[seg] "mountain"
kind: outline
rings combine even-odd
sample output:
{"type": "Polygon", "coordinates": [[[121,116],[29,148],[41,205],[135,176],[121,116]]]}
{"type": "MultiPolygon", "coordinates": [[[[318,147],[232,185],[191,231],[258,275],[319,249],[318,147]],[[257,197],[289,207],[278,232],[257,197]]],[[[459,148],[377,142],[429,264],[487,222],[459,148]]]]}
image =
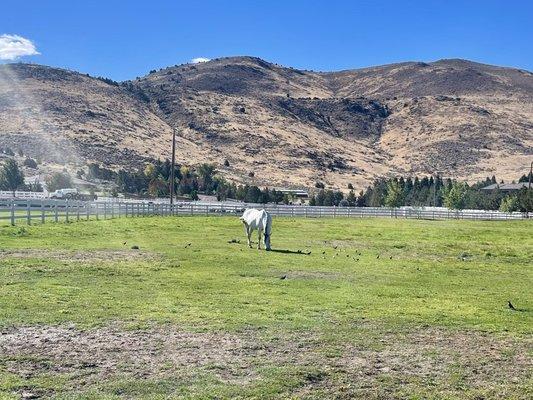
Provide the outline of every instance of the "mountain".
{"type": "Polygon", "coordinates": [[[21,64],[0,65],[0,147],[22,148],[23,152],[50,163],[65,162],[81,165],[88,161],[100,162],[114,168],[140,166],[151,159],[168,157],[172,128],[178,133],[177,160],[188,165],[213,161],[224,176],[235,181],[274,186],[313,186],[318,180],[331,187],[345,189],[350,182],[360,189],[376,177],[388,175],[418,175],[436,173],[472,181],[491,175],[508,180],[514,179],[526,172],[533,154],[533,73],[523,70],[486,65],[463,60],[442,60],[430,63],[411,62],[337,72],[315,72],[288,68],[251,57],[228,57],[197,64],[180,65],[155,71],[142,78],[120,83],[44,66],[21,64]]]}

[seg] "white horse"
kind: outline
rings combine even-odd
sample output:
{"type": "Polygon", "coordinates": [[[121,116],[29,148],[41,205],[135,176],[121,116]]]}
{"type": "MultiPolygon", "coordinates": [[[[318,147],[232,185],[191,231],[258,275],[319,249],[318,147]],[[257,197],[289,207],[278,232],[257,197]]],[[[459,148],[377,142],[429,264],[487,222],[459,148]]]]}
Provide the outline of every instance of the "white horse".
{"type": "Polygon", "coordinates": [[[244,224],[248,242],[248,246],[251,248],[251,235],[254,230],[258,230],[258,234],[259,238],[258,243],[258,249],[260,249],[261,243],[261,235],[264,234],[264,240],[265,248],[267,251],[271,250],[270,239],[271,235],[272,223],[272,217],[264,209],[260,210],[254,209],[246,209],[240,219],[244,224]]]}

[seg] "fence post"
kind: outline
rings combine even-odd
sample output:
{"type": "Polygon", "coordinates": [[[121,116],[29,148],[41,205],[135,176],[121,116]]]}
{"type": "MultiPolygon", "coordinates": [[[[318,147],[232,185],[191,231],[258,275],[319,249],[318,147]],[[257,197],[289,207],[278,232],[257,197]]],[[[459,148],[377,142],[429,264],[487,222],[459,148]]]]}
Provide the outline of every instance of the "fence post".
{"type": "Polygon", "coordinates": [[[54,205],[54,220],[57,224],[58,220],[58,215],[57,202],[55,202],[54,205]]]}
{"type": "Polygon", "coordinates": [[[45,213],[44,204],[44,200],[41,200],[41,223],[44,224],[45,222],[45,213]]]}
{"type": "Polygon", "coordinates": [[[77,201],[76,204],[76,214],[77,214],[76,216],[78,222],[80,219],[80,201],[77,201]]]}
{"type": "Polygon", "coordinates": [[[90,218],[90,211],[91,203],[85,203],[86,213],[86,220],[88,221],[90,218]]]}
{"type": "Polygon", "coordinates": [[[30,225],[31,225],[31,206],[30,201],[27,201],[27,224],[30,225]]]}
{"type": "Polygon", "coordinates": [[[68,200],[67,199],[66,206],[66,221],[68,224],[69,220],[69,211],[70,205],[68,200]]]}

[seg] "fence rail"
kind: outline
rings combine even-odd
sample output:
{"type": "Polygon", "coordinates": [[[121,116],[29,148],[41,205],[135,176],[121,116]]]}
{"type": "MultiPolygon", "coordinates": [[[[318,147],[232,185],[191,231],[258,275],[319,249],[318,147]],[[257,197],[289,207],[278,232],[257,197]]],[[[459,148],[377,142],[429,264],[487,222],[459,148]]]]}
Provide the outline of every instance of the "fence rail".
{"type": "Polygon", "coordinates": [[[66,221],[78,221],[84,219],[105,219],[123,217],[152,216],[221,215],[239,215],[248,207],[254,207],[263,208],[276,217],[301,217],[314,218],[327,217],[331,218],[342,217],[362,218],[371,217],[405,218],[420,219],[457,219],[480,220],[506,220],[527,219],[528,215],[520,213],[506,213],[495,211],[466,210],[460,211],[441,209],[407,208],[384,208],[318,207],[289,205],[253,204],[201,203],[197,202],[170,204],[161,203],[121,202],[114,203],[100,202],[90,202],[69,200],[15,199],[0,199],[0,225],[23,223],[27,224],[66,221]]]}

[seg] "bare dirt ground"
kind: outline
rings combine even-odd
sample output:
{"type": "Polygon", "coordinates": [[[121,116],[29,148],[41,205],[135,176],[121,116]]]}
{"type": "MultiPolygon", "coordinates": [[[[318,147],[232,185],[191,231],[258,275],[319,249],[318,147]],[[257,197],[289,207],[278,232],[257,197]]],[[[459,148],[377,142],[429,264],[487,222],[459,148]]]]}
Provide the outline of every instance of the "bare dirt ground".
{"type": "MultiPolygon", "coordinates": [[[[414,331],[402,334],[382,332],[376,327],[366,327],[375,333],[378,339],[371,342],[350,342],[334,346],[337,351],[333,356],[320,336],[310,332],[289,334],[264,338],[256,331],[244,331],[233,333],[186,332],[174,326],[153,326],[140,330],[129,330],[119,324],[85,330],[81,330],[73,326],[40,326],[7,328],[0,332],[0,367],[24,379],[28,379],[44,374],[59,374],[67,376],[72,390],[84,390],[99,382],[121,378],[146,379],[158,379],[178,376],[193,379],[199,372],[213,375],[222,382],[247,385],[262,379],[261,368],[272,366],[300,366],[305,370],[315,371],[306,376],[304,385],[294,394],[299,397],[309,397],[316,389],[340,398],[372,391],[378,382],[384,395],[390,390],[390,397],[396,397],[398,387],[421,383],[435,387],[451,384],[485,390],[503,385],[508,388],[517,385],[523,386],[532,379],[533,362],[531,357],[533,339],[516,339],[477,332],[454,332],[440,329],[419,327],[414,331]]],[[[34,392],[29,387],[23,395],[46,396],[54,393],[34,392]]],[[[505,396],[505,390],[500,388],[495,391],[505,396]]]]}
{"type": "Polygon", "coordinates": [[[24,259],[33,258],[41,258],[62,261],[72,261],[87,262],[87,260],[96,261],[118,261],[122,260],[126,261],[141,260],[155,260],[161,258],[158,254],[134,249],[116,250],[71,251],[63,250],[33,249],[19,249],[15,250],[0,250],[0,258],[20,258],[24,259]]]}

